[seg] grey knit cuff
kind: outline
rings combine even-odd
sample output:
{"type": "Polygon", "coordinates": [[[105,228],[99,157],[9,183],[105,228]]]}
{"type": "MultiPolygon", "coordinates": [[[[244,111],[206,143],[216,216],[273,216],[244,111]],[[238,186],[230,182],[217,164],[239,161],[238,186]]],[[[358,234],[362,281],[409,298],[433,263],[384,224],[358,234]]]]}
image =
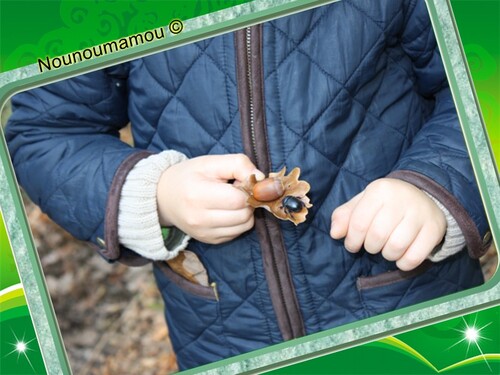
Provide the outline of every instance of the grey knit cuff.
{"type": "Polygon", "coordinates": [[[434,249],[432,253],[428,257],[429,260],[433,262],[439,262],[457,253],[466,247],[466,242],[465,238],[457,222],[448,210],[443,206],[441,202],[428,193],[424,191],[444,213],[447,223],[447,230],[445,234],[444,239],[440,245],[434,249]]]}
{"type": "Polygon", "coordinates": [[[166,260],[176,257],[179,251],[185,249],[190,237],[175,228],[171,228],[166,242],[163,238],[157,208],[157,184],[163,172],[169,167],[187,159],[185,155],[173,150],[167,150],[140,160],[129,172],[123,185],[120,198],[118,217],[118,239],[121,244],[137,253],[145,258],[153,260],[166,260]]]}

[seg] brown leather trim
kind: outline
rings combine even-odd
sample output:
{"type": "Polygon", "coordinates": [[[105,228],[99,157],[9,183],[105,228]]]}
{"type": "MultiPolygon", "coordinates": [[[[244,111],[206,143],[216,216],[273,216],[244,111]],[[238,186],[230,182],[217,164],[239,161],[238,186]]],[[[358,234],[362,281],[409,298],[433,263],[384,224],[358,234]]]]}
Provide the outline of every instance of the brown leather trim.
{"type": "Polygon", "coordinates": [[[217,297],[213,288],[209,286],[205,286],[193,283],[178,274],[171,269],[166,262],[154,262],[154,265],[159,268],[168,279],[177,286],[187,292],[198,297],[214,300],[217,300],[217,297]]]}
{"type": "MultiPolygon", "coordinates": [[[[247,50],[247,29],[240,30],[235,33],[235,40],[237,63],[238,95],[242,137],[245,152],[260,170],[267,175],[270,171],[271,165],[268,149],[267,133],[265,117],[265,107],[262,63],[262,26],[258,25],[251,28],[251,37],[250,51],[247,50]]],[[[274,217],[264,210],[255,210],[255,229],[258,235],[262,253],[265,273],[273,306],[283,339],[288,340],[305,335],[305,329],[292,279],[286,251],[279,222],[274,217]]]]}
{"type": "Polygon", "coordinates": [[[484,246],[479,232],[474,222],[459,201],[446,189],[431,179],[426,176],[416,172],[407,170],[401,170],[390,173],[387,177],[399,179],[408,182],[429,193],[444,205],[455,219],[465,238],[469,254],[472,258],[476,259],[483,255],[487,250],[488,246],[484,246]]]}
{"type": "Polygon", "coordinates": [[[288,340],[306,335],[305,334],[305,329],[296,294],[291,275],[290,268],[280,226],[276,219],[270,215],[267,211],[261,210],[257,210],[255,214],[255,229],[258,235],[264,262],[264,268],[274,309],[278,319],[278,324],[284,340],[288,340]]]}
{"type": "Polygon", "coordinates": [[[134,167],[137,162],[152,154],[148,151],[141,151],[131,155],[124,160],[118,168],[112,181],[108,194],[106,209],[104,231],[106,248],[100,249],[100,253],[106,258],[110,260],[116,260],[120,258],[121,252],[121,248],[118,241],[118,230],[117,226],[119,202],[123,184],[130,170],[134,167]]]}
{"type": "Polygon", "coordinates": [[[362,290],[385,286],[401,281],[411,278],[415,277],[425,272],[432,267],[433,263],[427,260],[421,264],[421,265],[414,269],[410,271],[406,271],[396,270],[388,272],[373,276],[364,276],[358,277],[356,283],[358,290],[362,290]]]}

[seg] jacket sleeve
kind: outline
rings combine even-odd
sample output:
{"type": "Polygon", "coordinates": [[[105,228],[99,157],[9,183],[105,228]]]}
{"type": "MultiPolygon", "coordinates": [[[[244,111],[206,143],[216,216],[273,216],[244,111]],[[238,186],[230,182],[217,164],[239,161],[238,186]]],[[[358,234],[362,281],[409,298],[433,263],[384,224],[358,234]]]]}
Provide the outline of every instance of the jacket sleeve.
{"type": "MultiPolygon", "coordinates": [[[[134,164],[150,154],[132,147],[119,140],[119,129],[128,123],[127,109],[126,64],[116,67],[91,73],[18,94],[12,98],[13,113],[6,128],[5,135],[19,183],[35,203],[55,221],[79,239],[102,245],[101,254],[110,259],[116,259],[119,255],[117,242],[111,246],[104,246],[105,230],[105,221],[112,222],[116,219],[121,181],[134,164]]],[[[105,236],[113,238],[113,232],[105,236]]],[[[116,227],[107,229],[116,232],[116,227]]]]}
{"type": "Polygon", "coordinates": [[[410,1],[406,13],[406,25],[401,37],[401,42],[405,51],[412,60],[417,87],[421,95],[435,100],[434,109],[419,132],[414,138],[410,147],[405,151],[389,176],[410,182],[438,199],[453,215],[464,235],[469,253],[474,258],[481,256],[487,249],[489,243],[481,238],[488,238],[488,225],[469,157],[440,55],[424,1],[410,1]]]}

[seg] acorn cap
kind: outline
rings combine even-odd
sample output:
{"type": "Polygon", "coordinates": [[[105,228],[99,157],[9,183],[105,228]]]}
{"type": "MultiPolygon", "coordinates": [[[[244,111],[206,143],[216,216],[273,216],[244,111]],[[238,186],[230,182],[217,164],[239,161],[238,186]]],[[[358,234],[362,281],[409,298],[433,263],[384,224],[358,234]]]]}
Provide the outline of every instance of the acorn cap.
{"type": "Polygon", "coordinates": [[[309,199],[306,195],[310,189],[310,185],[305,181],[298,179],[300,175],[300,168],[297,167],[292,170],[289,175],[285,175],[286,171],[286,166],[281,171],[269,174],[268,179],[277,179],[283,184],[284,190],[282,195],[273,200],[267,201],[257,200],[253,193],[255,185],[263,182],[267,180],[257,181],[255,175],[251,175],[240,188],[249,195],[247,202],[251,207],[258,208],[260,207],[266,209],[279,219],[292,221],[296,225],[305,221],[308,212],[308,208],[313,207],[309,199]],[[298,212],[291,212],[287,211],[283,204],[283,199],[288,196],[293,196],[303,203],[302,209],[298,212]]]}

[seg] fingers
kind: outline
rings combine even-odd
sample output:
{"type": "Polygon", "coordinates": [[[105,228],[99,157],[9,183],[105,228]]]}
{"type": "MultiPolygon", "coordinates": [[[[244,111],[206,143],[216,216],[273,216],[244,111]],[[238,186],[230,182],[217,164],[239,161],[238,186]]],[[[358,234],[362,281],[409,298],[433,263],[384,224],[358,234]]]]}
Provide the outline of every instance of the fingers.
{"type": "Polygon", "coordinates": [[[421,231],[408,249],[404,253],[396,262],[397,267],[403,271],[409,271],[417,267],[427,258],[428,252],[424,250],[425,248],[425,244],[427,241],[424,234],[421,231]]]}
{"type": "Polygon", "coordinates": [[[373,196],[362,192],[343,205],[338,207],[332,214],[332,226],[330,234],[335,239],[339,239],[345,237],[344,244],[345,248],[351,252],[358,252],[366,241],[366,238],[369,233],[370,226],[382,206],[382,202],[373,198],[373,196]]]}
{"type": "Polygon", "coordinates": [[[379,211],[382,205],[381,201],[372,199],[369,195],[364,194],[354,208],[351,215],[347,235],[344,241],[344,244],[347,250],[351,252],[358,252],[366,241],[366,237],[371,224],[373,220],[379,211]]]}
{"type": "MultiPolygon", "coordinates": [[[[401,213],[393,212],[385,207],[382,207],[373,220],[366,234],[364,245],[366,251],[372,254],[375,254],[383,250],[393,232],[392,228],[397,228],[403,220],[404,216],[401,213]]],[[[385,258],[389,260],[395,260],[393,259],[385,258]]]]}
{"type": "Polygon", "coordinates": [[[408,271],[417,267],[426,259],[429,254],[441,241],[441,235],[436,229],[436,227],[431,225],[424,225],[416,236],[411,244],[404,253],[397,261],[396,264],[398,268],[404,271],[408,271]]]}
{"type": "Polygon", "coordinates": [[[219,235],[216,232],[214,237],[210,243],[214,244],[218,244],[230,241],[253,228],[254,224],[253,218],[251,221],[244,223],[240,225],[227,228],[225,228],[224,232],[219,235]]]}
{"type": "Polygon", "coordinates": [[[384,258],[390,261],[395,261],[401,258],[409,248],[410,246],[415,240],[421,230],[421,226],[420,226],[408,217],[405,217],[395,228],[389,236],[387,241],[383,247],[382,254],[384,258]]]}
{"type": "Polygon", "coordinates": [[[213,213],[213,227],[201,227],[199,231],[195,231],[193,237],[202,242],[212,244],[218,244],[229,241],[237,237],[243,233],[251,229],[254,225],[253,210],[247,210],[251,212],[232,212],[224,211],[213,213]]]}
{"type": "Polygon", "coordinates": [[[230,184],[224,183],[207,182],[203,185],[204,190],[203,194],[196,195],[193,199],[197,199],[200,206],[208,209],[237,210],[247,207],[247,203],[248,195],[241,190],[230,184]]]}
{"type": "Polygon", "coordinates": [[[192,237],[207,243],[218,243],[232,239],[253,227],[253,209],[247,206],[247,195],[241,190],[227,181],[232,180],[238,181],[247,179],[251,174],[255,174],[258,179],[264,176],[245,155],[220,155],[202,156],[170,166],[162,175],[158,184],[157,193],[157,200],[160,223],[169,226],[176,226],[192,237]]]}
{"type": "Polygon", "coordinates": [[[363,196],[364,192],[361,192],[350,200],[341,206],[337,207],[332,214],[332,221],[330,234],[332,238],[337,239],[344,238],[347,234],[351,217],[352,212],[354,208],[358,202],[363,196]]]}
{"type": "Polygon", "coordinates": [[[424,193],[416,187],[403,181],[388,178],[384,178],[375,181],[368,185],[364,191],[334,211],[332,215],[331,237],[335,239],[344,238],[344,244],[346,249],[351,252],[358,252],[363,246],[368,253],[375,254],[380,252],[384,258],[390,261],[396,261],[397,266],[403,270],[409,270],[418,266],[432,251],[443,238],[446,232],[446,218],[438,206],[424,193]]]}
{"type": "Polygon", "coordinates": [[[225,155],[210,155],[201,157],[203,167],[202,172],[206,175],[212,178],[225,181],[232,180],[243,181],[248,178],[251,174],[255,174],[258,179],[263,179],[264,177],[263,173],[259,171],[247,156],[243,154],[229,154],[225,155]]]}
{"type": "Polygon", "coordinates": [[[203,219],[204,222],[210,223],[210,227],[215,228],[228,228],[237,226],[242,225],[248,222],[253,220],[253,209],[249,208],[237,210],[209,210],[205,211],[205,216],[203,219]]]}

